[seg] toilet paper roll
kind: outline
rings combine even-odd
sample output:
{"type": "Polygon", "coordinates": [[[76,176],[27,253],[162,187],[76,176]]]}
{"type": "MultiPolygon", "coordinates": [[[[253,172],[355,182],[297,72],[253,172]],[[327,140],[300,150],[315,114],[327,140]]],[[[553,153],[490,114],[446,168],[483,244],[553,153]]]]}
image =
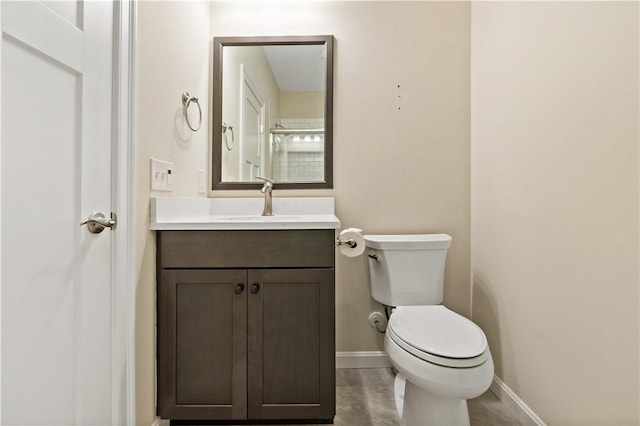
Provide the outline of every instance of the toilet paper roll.
{"type": "Polygon", "coordinates": [[[338,248],[341,254],[347,257],[355,257],[364,253],[366,247],[365,244],[364,239],[361,233],[361,229],[355,228],[346,228],[339,233],[338,240],[338,248]]]}

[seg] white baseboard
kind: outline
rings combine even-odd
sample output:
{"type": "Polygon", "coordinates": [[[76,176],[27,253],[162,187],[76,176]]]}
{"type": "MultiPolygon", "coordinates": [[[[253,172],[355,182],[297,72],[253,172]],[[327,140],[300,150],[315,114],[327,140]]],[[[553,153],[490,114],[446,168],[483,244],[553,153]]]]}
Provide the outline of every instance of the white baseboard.
{"type": "Polygon", "coordinates": [[[505,404],[516,416],[522,425],[529,426],[546,426],[546,424],[523,400],[498,377],[494,376],[490,389],[503,404],[505,404]]]}
{"type": "Polygon", "coordinates": [[[151,426],[162,426],[161,419],[158,417],[157,416],[151,426]]]}
{"type": "Polygon", "coordinates": [[[383,351],[360,351],[356,352],[336,352],[336,368],[384,368],[391,367],[391,364],[386,353],[383,351]]]}

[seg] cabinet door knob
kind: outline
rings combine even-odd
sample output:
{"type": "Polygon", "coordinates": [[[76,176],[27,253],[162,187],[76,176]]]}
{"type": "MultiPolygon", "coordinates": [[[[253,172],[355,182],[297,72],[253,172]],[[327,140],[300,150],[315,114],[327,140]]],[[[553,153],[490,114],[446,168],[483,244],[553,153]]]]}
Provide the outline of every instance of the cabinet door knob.
{"type": "Polygon", "coordinates": [[[251,293],[254,294],[258,293],[260,289],[260,284],[258,283],[254,283],[251,287],[251,293]]]}
{"type": "Polygon", "coordinates": [[[235,286],[234,291],[234,293],[238,295],[242,293],[244,289],[244,285],[243,283],[239,283],[235,286]]]}

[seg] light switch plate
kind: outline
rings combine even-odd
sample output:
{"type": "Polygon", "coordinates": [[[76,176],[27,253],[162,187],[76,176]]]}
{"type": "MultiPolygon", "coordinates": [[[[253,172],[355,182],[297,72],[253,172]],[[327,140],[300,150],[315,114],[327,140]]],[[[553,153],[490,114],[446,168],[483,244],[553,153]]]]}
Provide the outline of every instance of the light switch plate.
{"type": "Polygon", "coordinates": [[[151,159],[150,176],[151,190],[160,191],[173,191],[174,168],[174,164],[164,161],[152,158],[151,159]]]}

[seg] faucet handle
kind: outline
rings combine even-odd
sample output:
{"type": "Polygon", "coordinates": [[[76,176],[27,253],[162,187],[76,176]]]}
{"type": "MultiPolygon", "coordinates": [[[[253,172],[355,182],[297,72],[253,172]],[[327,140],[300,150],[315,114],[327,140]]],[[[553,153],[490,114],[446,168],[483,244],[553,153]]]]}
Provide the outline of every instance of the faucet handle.
{"type": "Polygon", "coordinates": [[[273,185],[274,181],[268,178],[259,176],[256,176],[256,180],[257,179],[265,183],[261,191],[264,193],[265,191],[269,191],[270,192],[273,187],[273,185]]]}

